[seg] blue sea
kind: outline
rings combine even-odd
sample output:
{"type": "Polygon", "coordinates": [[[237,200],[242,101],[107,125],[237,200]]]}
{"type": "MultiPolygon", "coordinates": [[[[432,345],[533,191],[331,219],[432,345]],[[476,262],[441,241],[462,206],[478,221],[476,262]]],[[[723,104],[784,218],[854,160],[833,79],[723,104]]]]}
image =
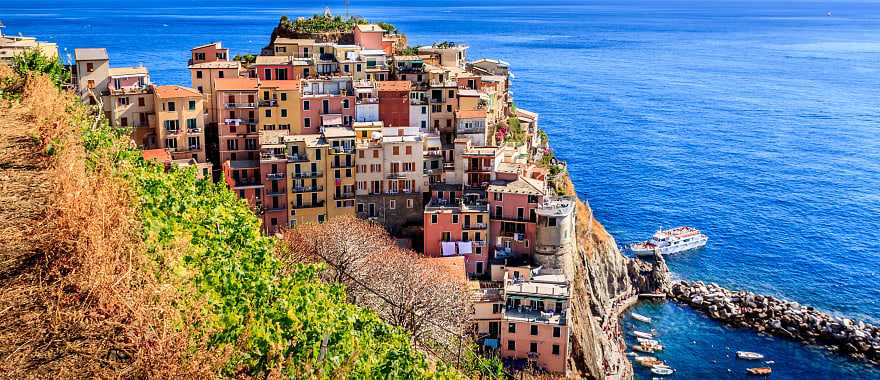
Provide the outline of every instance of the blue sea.
{"type": "MultiPolygon", "coordinates": [[[[470,58],[489,57],[510,61],[515,75],[513,95],[518,106],[537,112],[558,156],[568,161],[577,189],[620,243],[645,239],[660,226],[693,225],[711,236],[708,248],[668,259],[675,276],[776,295],[843,315],[880,323],[880,3],[868,1],[758,1],[600,0],[587,2],[450,0],[444,1],[352,1],[350,13],[397,24],[416,45],[447,39],[470,44],[470,58]]],[[[0,17],[9,33],[21,33],[55,41],[71,54],[74,47],[107,47],[114,66],[146,64],[155,83],[189,85],[188,48],[220,39],[233,53],[259,52],[280,15],[310,15],[328,6],[336,13],[345,14],[342,0],[321,2],[156,0],[139,4],[115,1],[0,1],[0,17]]],[[[654,326],[668,350],[659,356],[679,370],[674,378],[743,378],[745,364],[730,357],[733,350],[755,350],[774,360],[774,379],[880,379],[880,370],[810,347],[719,325],[680,305],[666,303],[638,305],[637,310],[656,319],[654,326]]],[[[634,322],[627,318],[622,322],[628,330],[634,322]]]]}

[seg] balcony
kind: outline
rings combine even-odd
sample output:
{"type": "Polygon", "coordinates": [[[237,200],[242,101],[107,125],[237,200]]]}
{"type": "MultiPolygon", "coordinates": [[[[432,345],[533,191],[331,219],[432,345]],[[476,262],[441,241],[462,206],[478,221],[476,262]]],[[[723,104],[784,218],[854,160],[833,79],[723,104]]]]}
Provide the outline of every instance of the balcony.
{"type": "Polygon", "coordinates": [[[292,193],[302,193],[315,192],[319,192],[323,191],[323,186],[317,185],[315,186],[304,186],[294,187],[289,191],[292,193]]]}
{"type": "Polygon", "coordinates": [[[279,189],[267,189],[266,191],[266,195],[271,196],[276,196],[283,195],[286,193],[285,189],[281,188],[277,188],[279,189]]]}
{"type": "Polygon", "coordinates": [[[463,229],[468,230],[480,230],[488,228],[486,223],[470,223],[472,224],[467,224],[463,225],[463,229]]]}
{"type": "Polygon", "coordinates": [[[281,153],[261,152],[260,157],[260,159],[264,161],[279,160],[284,160],[288,157],[285,154],[281,153]]]}
{"type": "Polygon", "coordinates": [[[255,177],[251,177],[247,178],[234,178],[233,180],[235,188],[242,187],[262,187],[262,183],[255,177]]]}
{"type": "Polygon", "coordinates": [[[333,163],[331,164],[331,168],[337,169],[350,168],[354,168],[354,162],[347,163],[343,162],[339,162],[341,163],[333,163]]]}
{"type": "Polygon", "coordinates": [[[278,172],[274,173],[267,173],[266,176],[268,180],[280,180],[285,178],[286,174],[282,172],[278,172]]]}
{"type": "Polygon", "coordinates": [[[418,99],[420,98],[414,99],[411,98],[410,100],[410,104],[413,105],[426,105],[428,104],[428,100],[424,98],[418,99]]]}
{"type": "Polygon", "coordinates": [[[334,199],[337,200],[355,199],[355,193],[353,192],[341,192],[343,193],[338,193],[334,195],[334,199]]]}
{"type": "Polygon", "coordinates": [[[202,128],[187,128],[187,133],[191,134],[195,134],[202,133],[202,128]]]}
{"type": "Polygon", "coordinates": [[[280,204],[276,206],[266,206],[265,211],[270,212],[274,212],[285,211],[287,208],[287,206],[283,204],[280,204]]]}
{"type": "Polygon", "coordinates": [[[309,161],[308,157],[306,154],[297,153],[293,154],[287,155],[287,161],[290,162],[305,162],[309,161]]]}
{"type": "Polygon", "coordinates": [[[354,153],[355,148],[353,147],[338,146],[332,148],[332,153],[337,154],[350,154],[354,153]]]}
{"type": "Polygon", "coordinates": [[[295,204],[291,205],[292,210],[293,209],[300,209],[313,208],[324,207],[325,205],[325,201],[321,200],[316,203],[312,204],[295,204]]]}
{"type": "Polygon", "coordinates": [[[317,178],[322,176],[322,174],[319,170],[314,172],[303,172],[293,173],[292,178],[302,179],[305,178],[317,178]]]}
{"type": "Polygon", "coordinates": [[[356,104],[360,105],[365,104],[376,104],[380,103],[378,98],[371,97],[369,98],[359,98],[356,100],[356,104]]]}
{"type": "Polygon", "coordinates": [[[166,128],[165,130],[167,135],[177,135],[180,133],[180,129],[178,128],[166,128]]]}
{"type": "Polygon", "coordinates": [[[255,108],[255,103],[225,103],[225,109],[250,108],[255,108]]]}
{"type": "Polygon", "coordinates": [[[277,100],[273,100],[275,99],[271,100],[260,100],[258,103],[260,108],[261,107],[277,107],[278,105],[277,100]]]}
{"type": "Polygon", "coordinates": [[[407,172],[395,172],[387,174],[386,178],[389,179],[405,179],[406,177],[407,172]]]}

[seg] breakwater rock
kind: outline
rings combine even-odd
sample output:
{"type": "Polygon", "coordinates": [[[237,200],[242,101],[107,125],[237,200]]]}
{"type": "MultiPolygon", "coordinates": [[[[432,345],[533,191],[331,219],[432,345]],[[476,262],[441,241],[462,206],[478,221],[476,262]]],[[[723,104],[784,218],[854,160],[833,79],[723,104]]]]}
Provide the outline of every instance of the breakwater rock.
{"type": "Polygon", "coordinates": [[[880,360],[880,328],[863,322],[834,316],[794,302],[744,291],[732,291],[711,283],[679,281],[673,284],[667,291],[669,297],[703,312],[711,318],[732,326],[749,328],[765,333],[811,344],[824,346],[830,349],[855,358],[869,361],[877,364],[880,360]]]}

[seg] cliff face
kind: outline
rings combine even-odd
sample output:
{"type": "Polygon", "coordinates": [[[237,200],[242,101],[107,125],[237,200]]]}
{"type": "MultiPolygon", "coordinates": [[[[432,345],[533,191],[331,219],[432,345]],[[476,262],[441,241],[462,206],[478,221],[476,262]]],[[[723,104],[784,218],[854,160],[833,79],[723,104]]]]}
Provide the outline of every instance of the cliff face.
{"type": "MultiPolygon", "coordinates": [[[[618,314],[637,300],[638,293],[653,292],[666,284],[666,266],[662,261],[653,264],[627,258],[621,254],[614,239],[594,217],[588,204],[578,200],[577,211],[577,248],[575,254],[569,256],[572,282],[572,295],[570,311],[572,334],[571,367],[575,375],[597,379],[612,378],[629,379],[633,377],[632,368],[625,355],[626,347],[619,329],[618,314]]],[[[566,193],[574,194],[573,185],[565,178],[566,193]]]]}

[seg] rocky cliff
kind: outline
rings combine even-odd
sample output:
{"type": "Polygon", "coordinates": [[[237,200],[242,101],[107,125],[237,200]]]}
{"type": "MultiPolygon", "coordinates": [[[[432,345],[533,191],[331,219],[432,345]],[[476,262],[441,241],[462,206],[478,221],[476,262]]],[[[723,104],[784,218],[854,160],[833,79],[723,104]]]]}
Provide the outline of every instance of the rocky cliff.
{"type": "MultiPolygon", "coordinates": [[[[570,316],[572,331],[572,346],[570,367],[577,376],[597,379],[602,378],[629,379],[633,377],[632,367],[625,356],[625,346],[618,322],[618,314],[636,301],[638,293],[655,292],[660,288],[668,286],[667,269],[662,259],[652,264],[627,258],[621,254],[614,239],[594,217],[588,203],[579,199],[577,207],[577,245],[576,254],[570,256],[568,266],[572,283],[572,294],[570,316]]],[[[565,192],[571,195],[576,194],[570,180],[566,178],[563,182],[565,192]]]]}

